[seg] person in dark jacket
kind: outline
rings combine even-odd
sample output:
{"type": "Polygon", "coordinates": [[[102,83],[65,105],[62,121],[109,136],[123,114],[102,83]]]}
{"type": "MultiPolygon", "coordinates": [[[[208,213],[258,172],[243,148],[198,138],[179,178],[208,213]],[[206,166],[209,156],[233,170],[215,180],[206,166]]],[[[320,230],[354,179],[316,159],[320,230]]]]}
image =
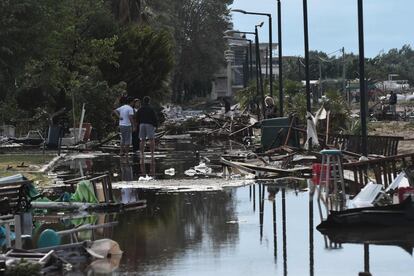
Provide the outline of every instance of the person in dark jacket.
{"type": "Polygon", "coordinates": [[[133,152],[138,154],[139,150],[140,139],[139,138],[139,119],[137,115],[137,113],[139,109],[141,106],[141,101],[138,99],[136,99],[135,98],[133,107],[134,111],[134,115],[135,131],[132,132],[132,140],[133,152]]]}
{"type": "Polygon", "coordinates": [[[389,102],[390,110],[394,118],[396,117],[396,110],[397,98],[397,94],[392,91],[391,91],[389,99],[389,102]]]}
{"type": "Polygon", "coordinates": [[[142,160],[143,160],[146,141],[147,138],[150,142],[150,147],[152,159],[154,157],[155,143],[155,130],[158,125],[156,114],[154,110],[150,105],[150,97],[146,95],[143,99],[143,103],[141,107],[136,114],[139,121],[139,128],[140,148],[142,160]]]}

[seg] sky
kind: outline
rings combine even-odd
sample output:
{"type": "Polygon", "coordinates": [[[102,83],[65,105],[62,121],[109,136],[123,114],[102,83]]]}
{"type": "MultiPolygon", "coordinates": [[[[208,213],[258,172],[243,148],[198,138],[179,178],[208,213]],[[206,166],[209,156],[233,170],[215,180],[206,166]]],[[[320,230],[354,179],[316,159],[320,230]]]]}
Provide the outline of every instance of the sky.
{"type": "MultiPolygon", "coordinates": [[[[310,50],[317,50],[330,53],[344,47],[346,52],[358,53],[358,33],[357,0],[308,0],[309,42],[310,50]]],[[[365,57],[373,57],[384,51],[394,48],[401,48],[405,43],[414,46],[414,0],[364,0],[365,57]]],[[[282,6],[282,22],[283,56],[304,55],[303,22],[303,0],[281,0],[282,6]]],[[[277,0],[234,0],[232,8],[254,12],[271,13],[273,18],[273,41],[277,43],[277,0]]],[[[242,31],[254,31],[254,25],[266,21],[259,34],[260,42],[268,42],[268,18],[263,16],[245,15],[234,12],[232,14],[234,29],[242,31]]]]}

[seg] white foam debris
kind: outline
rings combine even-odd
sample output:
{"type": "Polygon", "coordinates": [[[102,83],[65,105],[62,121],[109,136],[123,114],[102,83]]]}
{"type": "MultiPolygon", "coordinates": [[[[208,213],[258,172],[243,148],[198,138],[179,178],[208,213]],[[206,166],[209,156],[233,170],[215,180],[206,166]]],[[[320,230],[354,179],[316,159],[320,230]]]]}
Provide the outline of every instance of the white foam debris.
{"type": "Polygon", "coordinates": [[[146,175],[145,177],[141,176],[138,181],[148,181],[146,182],[153,180],[153,177],[146,175]]]}
{"type": "Polygon", "coordinates": [[[42,167],[39,171],[40,173],[44,173],[47,172],[53,168],[53,167],[58,161],[66,156],[65,154],[61,154],[60,156],[57,156],[50,161],[49,163],[43,166],[42,167]]]}
{"type": "Polygon", "coordinates": [[[250,185],[256,183],[252,180],[235,180],[213,179],[172,179],[170,180],[139,181],[123,182],[118,182],[111,184],[115,188],[135,188],[153,190],[161,190],[167,192],[179,192],[202,191],[213,191],[222,190],[228,188],[232,188],[250,185]]]}
{"type": "Polygon", "coordinates": [[[167,169],[163,172],[167,175],[172,176],[176,175],[175,174],[175,168],[169,168],[171,169],[167,169]]]}
{"type": "Polygon", "coordinates": [[[66,157],[67,160],[84,159],[91,159],[96,158],[100,156],[110,155],[109,154],[109,153],[98,152],[94,152],[92,153],[86,153],[72,154],[66,157]]]}
{"type": "Polygon", "coordinates": [[[196,175],[197,173],[197,171],[193,169],[189,169],[185,171],[184,174],[191,177],[196,175]]]}

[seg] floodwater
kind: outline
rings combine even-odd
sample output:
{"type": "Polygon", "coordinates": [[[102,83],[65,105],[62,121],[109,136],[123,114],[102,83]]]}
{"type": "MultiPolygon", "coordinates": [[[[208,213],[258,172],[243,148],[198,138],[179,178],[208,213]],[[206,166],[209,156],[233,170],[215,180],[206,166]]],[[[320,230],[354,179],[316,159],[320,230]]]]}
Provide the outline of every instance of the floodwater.
{"type": "MultiPolygon", "coordinates": [[[[354,232],[352,236],[342,235],[339,243],[335,243],[315,229],[321,221],[318,202],[312,199],[305,183],[289,183],[276,183],[258,184],[215,191],[191,192],[167,192],[138,189],[131,190],[130,198],[147,199],[147,208],[132,212],[116,214],[98,214],[95,219],[87,218],[85,222],[91,223],[119,221],[115,227],[104,230],[98,237],[106,237],[117,241],[124,252],[121,261],[114,266],[117,275],[312,275],[324,276],[355,275],[368,271],[373,275],[413,275],[414,261],[412,254],[414,243],[414,229],[402,229],[400,237],[395,235],[393,230],[378,231],[379,235],[354,232]]],[[[186,150],[186,155],[176,152],[174,157],[169,156],[156,158],[156,175],[158,179],[169,178],[162,173],[166,169],[174,166],[178,174],[175,178],[185,177],[181,173],[190,167],[198,164],[200,157],[194,148],[186,150]]],[[[140,173],[136,162],[132,162],[132,173],[127,173],[118,159],[108,156],[87,161],[92,163],[84,169],[96,172],[109,171],[121,180],[127,181],[126,174],[136,180],[140,173]]],[[[64,164],[56,170],[69,170],[68,165],[64,164]]],[[[121,197],[122,191],[117,190],[116,196],[121,197]]],[[[217,155],[217,151],[212,151],[209,156],[217,155]]],[[[202,150],[201,155],[205,156],[209,153],[202,150]]],[[[186,181],[199,181],[187,177],[186,181]]]]}
{"type": "MultiPolygon", "coordinates": [[[[234,142],[223,142],[199,141],[196,143],[192,140],[183,139],[178,141],[174,140],[170,141],[163,141],[157,148],[154,160],[147,155],[143,163],[137,155],[131,156],[125,161],[115,154],[99,155],[95,158],[83,158],[81,153],[79,158],[70,158],[64,162],[60,162],[54,171],[68,176],[77,177],[81,174],[100,174],[109,172],[112,173],[112,178],[114,182],[119,181],[128,181],[137,180],[139,176],[152,175],[157,179],[175,179],[186,178],[185,171],[197,165],[201,162],[208,162],[217,163],[221,154],[227,151],[231,151],[243,149],[243,145],[238,144],[234,142]],[[164,174],[164,171],[174,167],[176,174],[172,177],[164,174]]],[[[210,164],[216,172],[221,166],[215,166],[210,164]]]]}
{"type": "MultiPolygon", "coordinates": [[[[226,191],[165,194],[143,193],[139,195],[148,199],[149,204],[147,208],[138,212],[121,214],[116,219],[120,222],[113,230],[113,239],[119,242],[124,254],[118,272],[140,275],[331,275],[357,275],[361,272],[370,271],[372,275],[413,275],[414,260],[409,252],[413,244],[386,245],[353,244],[349,243],[335,244],[315,229],[320,222],[317,200],[309,202],[309,193],[296,190],[266,186],[256,184],[255,187],[243,187],[231,189],[226,191]]],[[[383,243],[394,243],[388,240],[383,243]]]]}

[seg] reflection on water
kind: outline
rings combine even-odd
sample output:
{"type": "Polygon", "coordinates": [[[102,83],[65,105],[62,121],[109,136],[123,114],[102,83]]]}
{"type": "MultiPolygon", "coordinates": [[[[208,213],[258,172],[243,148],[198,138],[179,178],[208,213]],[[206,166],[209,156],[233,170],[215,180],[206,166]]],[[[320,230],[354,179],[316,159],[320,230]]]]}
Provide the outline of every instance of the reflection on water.
{"type": "Polygon", "coordinates": [[[134,190],[117,191],[116,196],[127,200],[136,197],[148,199],[148,208],[134,212],[119,214],[95,214],[91,216],[68,217],[64,221],[49,219],[48,225],[58,229],[68,228],[87,223],[95,224],[113,221],[120,222],[115,227],[84,234],[80,239],[111,238],[118,242],[124,252],[119,268],[119,273],[134,273],[138,275],[328,275],[357,275],[361,272],[369,272],[373,275],[412,275],[413,259],[411,255],[414,244],[414,232],[411,228],[375,229],[365,229],[361,231],[339,231],[322,234],[315,230],[315,224],[319,224],[320,220],[318,201],[308,192],[291,189],[286,186],[276,187],[272,185],[256,184],[256,185],[223,191],[167,194],[134,190]]]}
{"type": "Polygon", "coordinates": [[[197,251],[204,248],[215,254],[219,254],[224,245],[237,244],[238,225],[225,223],[234,220],[235,216],[234,212],[235,206],[233,199],[233,192],[215,193],[169,194],[146,194],[149,205],[146,209],[139,213],[129,213],[121,215],[114,239],[118,241],[125,253],[121,270],[128,271],[146,272],[153,274],[162,271],[179,259],[189,250],[197,251]]]}
{"type": "MultiPolygon", "coordinates": [[[[162,195],[161,204],[155,204],[156,211],[151,214],[140,214],[147,231],[143,242],[145,254],[137,259],[131,256],[121,267],[121,271],[138,271],[148,275],[192,275],[195,271],[199,275],[352,275],[370,271],[372,275],[411,275],[412,257],[401,249],[400,241],[396,243],[389,239],[386,246],[382,243],[377,243],[370,237],[352,245],[349,240],[337,240],[314,231],[314,225],[320,222],[319,214],[313,212],[319,207],[307,192],[299,192],[286,188],[277,189],[271,186],[258,185],[224,192],[219,192],[205,196],[182,195],[162,195]],[[215,224],[211,224],[207,218],[211,216],[215,217],[215,224]],[[166,221],[164,212],[168,212],[172,218],[166,221]],[[162,213],[165,220],[154,222],[162,213]],[[187,229],[199,229],[199,235],[194,235],[194,232],[187,229]],[[192,211],[185,212],[187,204],[192,211]],[[203,201],[195,206],[191,208],[196,201],[203,201]],[[177,211],[163,210],[165,208],[171,208],[177,211]],[[151,221],[154,227],[147,228],[151,221]],[[198,227],[194,226],[195,222],[199,222],[198,227]],[[181,220],[182,224],[174,223],[181,220]],[[259,210],[254,209],[257,204],[259,210]],[[206,229],[208,223],[210,231],[206,229]]],[[[406,241],[414,241],[414,237],[409,236],[410,230],[404,229],[409,232],[404,235],[400,232],[406,241]]],[[[142,224],[137,223],[137,228],[142,224]]]]}
{"type": "Polygon", "coordinates": [[[69,179],[84,175],[103,174],[110,172],[113,177],[113,181],[128,181],[132,179],[136,181],[141,176],[149,175],[158,179],[186,178],[185,171],[197,165],[204,160],[208,160],[216,164],[220,158],[220,155],[232,149],[240,149],[241,145],[231,143],[233,142],[207,141],[201,144],[198,144],[191,140],[184,140],[180,141],[162,141],[158,147],[154,159],[147,155],[146,158],[141,158],[137,155],[132,155],[127,158],[120,158],[116,155],[102,155],[92,159],[72,159],[62,162],[53,170],[60,173],[65,172],[69,179]],[[176,173],[174,177],[169,176],[164,174],[164,171],[173,167],[176,173]]]}
{"type": "MultiPolygon", "coordinates": [[[[313,193],[305,190],[303,184],[294,183],[290,180],[277,180],[225,191],[170,194],[159,194],[131,189],[116,190],[116,196],[120,202],[132,202],[138,199],[146,199],[148,205],[146,209],[135,212],[114,215],[102,214],[89,217],[73,217],[63,221],[49,221],[45,227],[50,227],[60,230],[88,223],[94,224],[113,221],[120,221],[117,226],[94,233],[84,233],[84,239],[108,237],[113,239],[119,243],[124,253],[119,269],[120,273],[134,273],[140,275],[331,275],[357,275],[361,272],[370,273],[374,275],[412,275],[413,260],[411,255],[414,247],[414,229],[410,228],[352,229],[355,231],[337,231],[322,234],[315,230],[315,225],[319,224],[323,218],[324,209],[313,193]]],[[[137,180],[139,176],[147,174],[154,176],[158,179],[171,178],[163,174],[165,170],[173,167],[177,173],[174,177],[182,178],[184,171],[198,164],[201,156],[211,159],[223,150],[206,149],[200,154],[199,148],[190,143],[176,143],[173,150],[163,157],[141,159],[137,156],[131,157],[125,162],[111,156],[104,156],[89,160],[77,160],[61,165],[57,170],[66,170],[82,174],[88,174],[110,172],[114,177],[114,181],[126,181],[137,180]]],[[[228,145],[224,144],[216,147],[223,149],[228,145]]]]}

